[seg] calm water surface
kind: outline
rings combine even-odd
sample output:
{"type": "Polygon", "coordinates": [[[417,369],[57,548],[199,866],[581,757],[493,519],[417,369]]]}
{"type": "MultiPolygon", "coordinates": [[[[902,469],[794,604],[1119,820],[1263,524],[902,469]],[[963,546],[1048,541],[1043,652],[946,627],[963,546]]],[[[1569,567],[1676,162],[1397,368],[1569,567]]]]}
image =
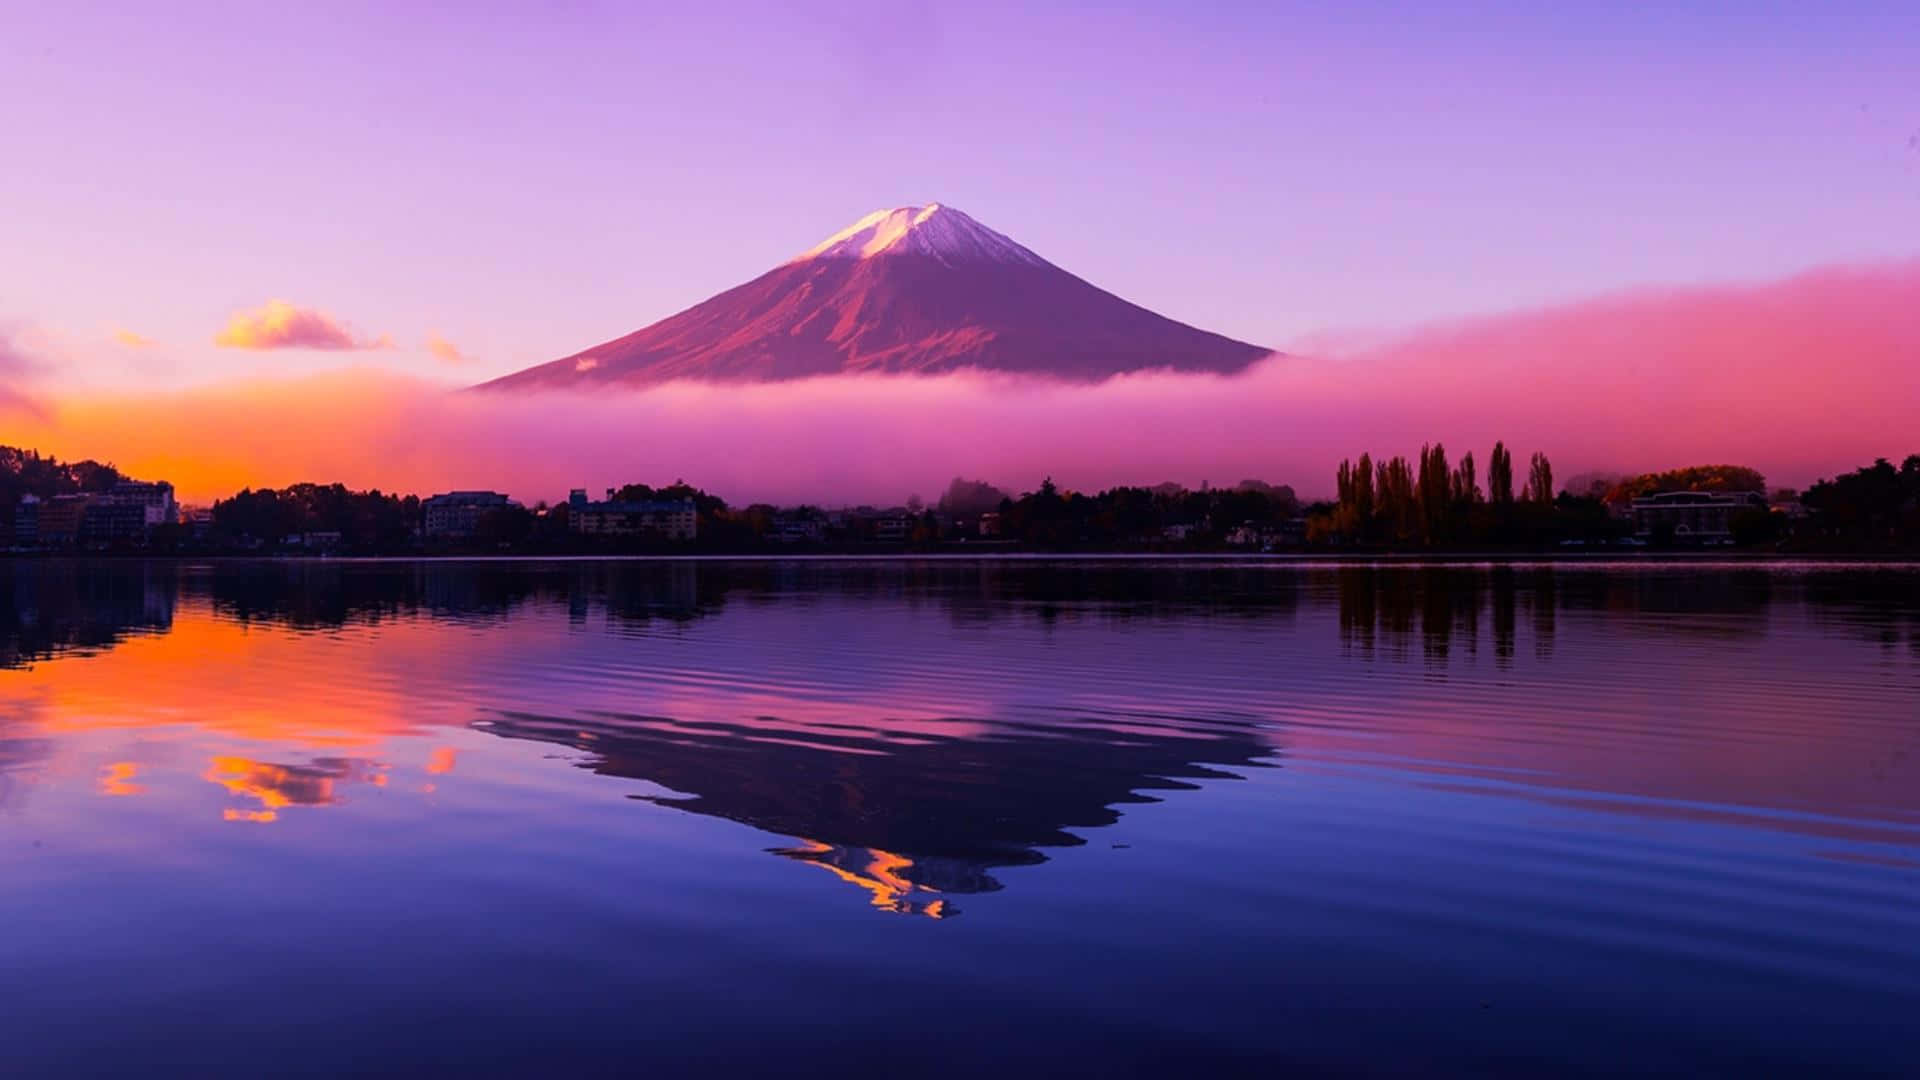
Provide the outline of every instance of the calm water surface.
{"type": "Polygon", "coordinates": [[[1400,1072],[1916,1075],[1920,1055],[1920,570],[1732,565],[1421,567],[1106,562],[0,563],[0,1072],[11,1075],[695,1074],[869,1072],[885,1075],[1400,1072]]]}

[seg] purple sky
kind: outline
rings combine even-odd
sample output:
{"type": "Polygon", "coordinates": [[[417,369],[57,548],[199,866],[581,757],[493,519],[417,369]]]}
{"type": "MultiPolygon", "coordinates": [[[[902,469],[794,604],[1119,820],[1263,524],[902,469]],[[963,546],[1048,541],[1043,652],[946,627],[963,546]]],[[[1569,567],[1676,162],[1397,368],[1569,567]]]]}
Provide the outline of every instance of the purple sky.
{"type": "Polygon", "coordinates": [[[559,356],[641,326],[771,267],[875,207],[942,200],[1068,269],[1165,314],[1259,343],[1287,347],[1326,331],[1381,328],[1575,298],[1634,285],[1768,279],[1812,265],[1913,255],[1920,242],[1920,7],[1908,3],[1689,5],[1675,13],[1595,4],[1459,9],[1275,3],[1068,8],[993,4],[691,5],[10,5],[0,11],[0,228],[0,327],[21,328],[75,385],[185,383],[361,363],[474,380],[559,356]],[[232,314],[280,297],[343,319],[360,341],[389,335],[397,347],[377,353],[244,352],[211,344],[232,314]],[[424,347],[431,333],[474,360],[453,373],[424,347]],[[116,329],[157,340],[150,348],[111,343],[116,329]]]}

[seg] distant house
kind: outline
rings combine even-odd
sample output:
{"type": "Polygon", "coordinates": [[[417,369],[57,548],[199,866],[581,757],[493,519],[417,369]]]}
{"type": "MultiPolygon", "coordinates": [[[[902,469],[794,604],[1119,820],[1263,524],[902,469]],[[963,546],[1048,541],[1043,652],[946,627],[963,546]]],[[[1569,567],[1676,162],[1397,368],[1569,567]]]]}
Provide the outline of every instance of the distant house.
{"type": "Polygon", "coordinates": [[[429,497],[422,502],[424,535],[430,538],[466,538],[474,535],[482,518],[487,514],[514,505],[505,495],[490,491],[455,491],[429,497]]]}
{"type": "Polygon", "coordinates": [[[1718,541],[1731,537],[1731,520],[1744,511],[1769,509],[1766,496],[1758,492],[1717,492],[1681,491],[1638,497],[1631,501],[1630,512],[1637,536],[1644,538],[1669,530],[1675,539],[1697,541],[1718,541]]]}
{"type": "Polygon", "coordinates": [[[593,502],[588,500],[584,489],[574,489],[569,496],[567,525],[573,533],[590,536],[641,537],[688,543],[697,537],[697,509],[692,498],[680,500],[626,501],[614,499],[615,492],[609,488],[606,501],[593,502]]]}
{"type": "Polygon", "coordinates": [[[825,538],[827,522],[823,516],[817,513],[805,511],[784,511],[775,515],[772,525],[771,538],[778,542],[787,544],[818,543],[825,538]]]}
{"type": "Polygon", "coordinates": [[[915,519],[912,515],[902,512],[888,512],[872,520],[873,537],[876,541],[889,542],[905,542],[914,531],[915,519]]]}

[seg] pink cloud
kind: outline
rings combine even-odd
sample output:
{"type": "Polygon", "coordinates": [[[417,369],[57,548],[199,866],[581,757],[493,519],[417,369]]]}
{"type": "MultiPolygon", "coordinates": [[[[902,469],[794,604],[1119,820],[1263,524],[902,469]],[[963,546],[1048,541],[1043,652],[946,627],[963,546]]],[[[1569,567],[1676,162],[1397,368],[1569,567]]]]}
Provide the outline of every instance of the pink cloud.
{"type": "Polygon", "coordinates": [[[318,310],[298,307],[284,300],[272,299],[259,309],[235,313],[214,339],[215,344],[224,347],[257,350],[293,348],[328,350],[360,350],[392,348],[392,340],[386,336],[370,339],[357,336],[341,322],[318,310]]]}
{"type": "Polygon", "coordinates": [[[1087,386],[968,374],[933,377],[837,377],[764,385],[673,384],[626,394],[516,396],[455,390],[368,369],[302,379],[266,379],[171,393],[67,398],[12,438],[54,453],[109,458],[137,474],[169,478],[197,499],[255,484],[321,479],[419,492],[490,486],[527,500],[562,497],[569,487],[687,478],[734,501],[896,501],[962,474],[1028,490],[1048,474],[1072,489],[1173,480],[1225,484],[1249,477],[1291,484],[1305,496],[1329,493],[1337,460],[1359,452],[1408,453],[1437,438],[1455,455],[1504,439],[1519,457],[1543,449],[1564,477],[1592,468],[1638,470],[1720,460],[1756,466],[1776,482],[1796,485],[1883,457],[1919,451],[1920,261],[1875,267],[1825,270],[1768,284],[1642,292],[1427,329],[1349,352],[1271,359],[1241,377],[1141,374],[1087,386]]]}
{"type": "Polygon", "coordinates": [[[19,342],[15,335],[0,327],[0,377],[17,377],[24,376],[38,369],[40,365],[19,342]]]}
{"type": "Polygon", "coordinates": [[[19,342],[17,336],[0,326],[0,415],[13,414],[45,419],[47,406],[25,388],[25,382],[42,371],[44,365],[30,354],[19,342]]]}
{"type": "Polygon", "coordinates": [[[131,348],[147,348],[157,344],[156,340],[125,328],[116,328],[111,335],[113,342],[131,348]]]}
{"type": "Polygon", "coordinates": [[[0,415],[13,415],[44,419],[48,416],[47,405],[23,390],[0,383],[0,415]]]}

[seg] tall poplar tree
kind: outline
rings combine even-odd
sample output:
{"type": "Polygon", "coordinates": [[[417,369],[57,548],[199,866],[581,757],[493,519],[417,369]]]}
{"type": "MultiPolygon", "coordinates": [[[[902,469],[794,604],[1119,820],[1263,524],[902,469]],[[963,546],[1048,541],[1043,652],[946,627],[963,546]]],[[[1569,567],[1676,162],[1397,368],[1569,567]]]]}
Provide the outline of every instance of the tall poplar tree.
{"type": "Polygon", "coordinates": [[[1536,452],[1532,455],[1529,473],[1528,494],[1530,501],[1544,505],[1551,504],[1553,500],[1553,476],[1550,462],[1543,453],[1536,452]]]}
{"type": "Polygon", "coordinates": [[[1513,474],[1511,452],[1506,449],[1503,442],[1497,442],[1491,453],[1488,474],[1488,501],[1498,507],[1504,508],[1511,505],[1514,497],[1513,474]]]}

